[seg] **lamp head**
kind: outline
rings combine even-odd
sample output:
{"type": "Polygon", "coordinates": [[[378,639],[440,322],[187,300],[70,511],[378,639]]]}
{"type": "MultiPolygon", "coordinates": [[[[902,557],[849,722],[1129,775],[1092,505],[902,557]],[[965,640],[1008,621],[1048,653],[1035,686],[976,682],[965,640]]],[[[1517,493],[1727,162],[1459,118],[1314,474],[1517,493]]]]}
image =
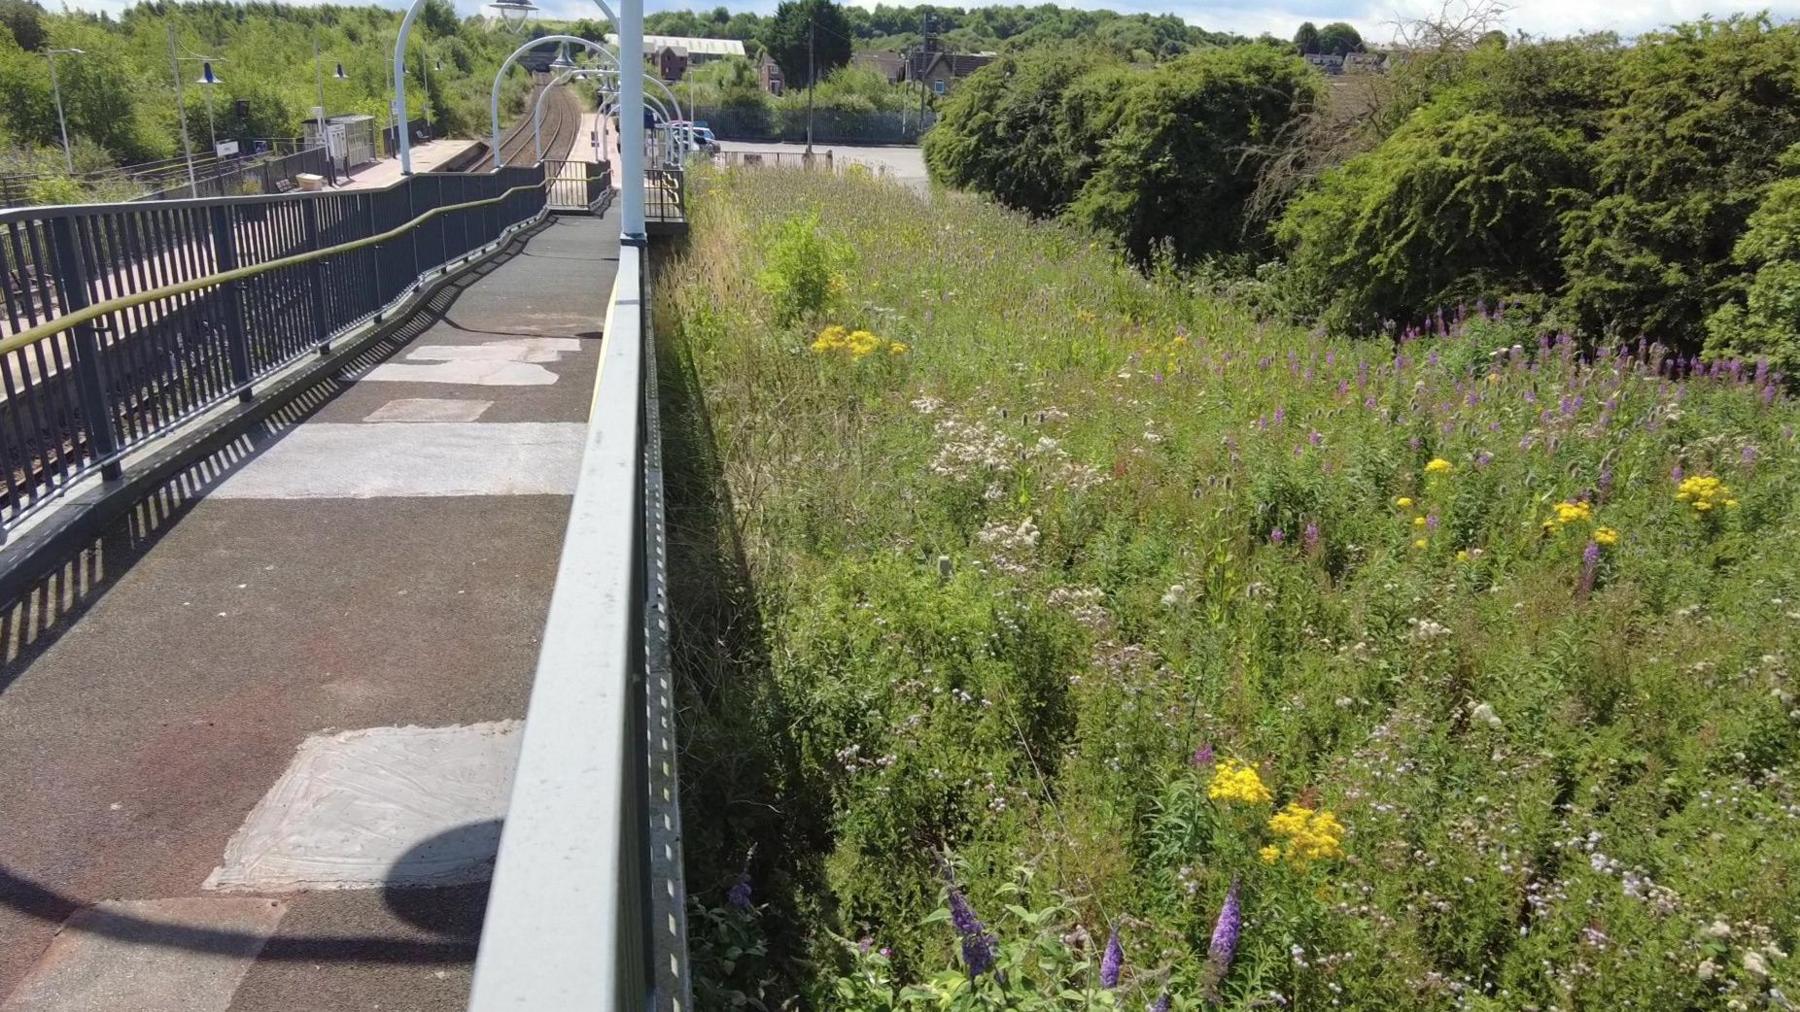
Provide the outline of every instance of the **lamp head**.
{"type": "Polygon", "coordinates": [[[203,61],[202,72],[201,76],[197,79],[196,83],[203,85],[217,85],[222,83],[213,70],[210,61],[203,61]]]}
{"type": "Polygon", "coordinates": [[[537,5],[529,0],[494,0],[490,5],[495,11],[503,27],[515,31],[523,28],[530,18],[538,9],[537,5]]]}
{"type": "Polygon", "coordinates": [[[569,57],[567,43],[559,43],[557,55],[549,65],[549,69],[554,72],[558,72],[575,69],[576,65],[569,57]]]}
{"type": "Polygon", "coordinates": [[[349,75],[347,75],[341,62],[338,62],[334,74],[334,79],[342,81],[349,79],[349,75]]]}

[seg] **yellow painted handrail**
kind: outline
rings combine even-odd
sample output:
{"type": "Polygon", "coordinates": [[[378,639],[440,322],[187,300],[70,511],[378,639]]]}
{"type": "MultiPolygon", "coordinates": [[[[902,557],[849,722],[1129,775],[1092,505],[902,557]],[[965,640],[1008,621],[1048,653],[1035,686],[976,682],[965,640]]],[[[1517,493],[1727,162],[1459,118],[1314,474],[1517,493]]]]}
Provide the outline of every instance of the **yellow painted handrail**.
{"type": "Polygon", "coordinates": [[[310,251],[210,275],[96,303],[33,327],[0,341],[1,356],[117,311],[254,276],[270,271],[303,264],[397,238],[407,231],[445,213],[498,203],[519,192],[543,188],[551,181],[547,179],[543,182],[513,187],[494,197],[431,209],[413,219],[385,232],[314,251],[310,251]]]}

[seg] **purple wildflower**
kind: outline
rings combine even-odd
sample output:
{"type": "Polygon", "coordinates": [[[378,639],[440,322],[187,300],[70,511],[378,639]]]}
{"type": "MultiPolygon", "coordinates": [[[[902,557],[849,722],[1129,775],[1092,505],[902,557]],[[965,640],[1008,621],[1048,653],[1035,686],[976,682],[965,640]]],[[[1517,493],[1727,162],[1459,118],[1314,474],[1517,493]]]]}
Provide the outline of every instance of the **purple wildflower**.
{"type": "Polygon", "coordinates": [[[967,936],[980,934],[985,930],[983,925],[973,911],[960,889],[952,885],[948,891],[952,922],[958,933],[967,936]]]}
{"type": "Polygon", "coordinates": [[[1578,599],[1585,599],[1592,590],[1594,586],[1600,559],[1600,549],[1598,544],[1590,540],[1582,552],[1582,566],[1577,593],[1578,599]]]}
{"type": "Polygon", "coordinates": [[[1742,449],[1740,456],[1741,463],[1748,465],[1754,465],[1758,458],[1758,451],[1756,447],[1752,445],[1745,445],[1742,449]]]}
{"type": "Polygon", "coordinates": [[[1172,1004],[1172,995],[1165,990],[1150,1007],[1149,1012],[1170,1012],[1172,1004]]]}
{"type": "Polygon", "coordinates": [[[1118,931],[1115,927],[1111,932],[1102,960],[1100,971],[1100,982],[1102,987],[1109,990],[1117,988],[1123,964],[1123,951],[1118,931]]]}
{"type": "Polygon", "coordinates": [[[1427,530],[1434,532],[1438,529],[1440,522],[1439,517],[1434,513],[1429,513],[1426,518],[1426,525],[1427,530]]]}
{"type": "Polygon", "coordinates": [[[1242,920],[1239,880],[1234,876],[1216,922],[1209,946],[1208,959],[1214,982],[1222,981],[1228,972],[1238,943],[1242,920]]]}
{"type": "Polygon", "coordinates": [[[729,890],[727,896],[727,901],[730,906],[739,910],[749,910],[752,905],[752,893],[749,875],[745,872],[729,890]]]}
{"type": "Polygon", "coordinates": [[[966,935],[962,942],[962,954],[971,976],[979,976],[994,966],[994,939],[987,934],[966,935]]]}
{"type": "Polygon", "coordinates": [[[1309,521],[1303,531],[1302,543],[1305,549],[1309,554],[1316,554],[1319,550],[1321,535],[1320,529],[1316,521],[1309,521]]]}
{"type": "Polygon", "coordinates": [[[1192,766],[1199,768],[1210,766],[1214,761],[1214,749],[1210,742],[1206,742],[1195,748],[1190,761],[1192,766]]]}
{"type": "Polygon", "coordinates": [[[1269,533],[1268,537],[1269,541],[1272,545],[1279,546],[1285,541],[1285,533],[1281,527],[1275,526],[1269,533]]]}
{"type": "Polygon", "coordinates": [[[1684,472],[1681,463],[1677,462],[1671,467],[1670,477],[1671,481],[1675,483],[1681,482],[1684,476],[1684,472]]]}
{"type": "Polygon", "coordinates": [[[1310,432],[1308,439],[1310,444],[1315,447],[1320,446],[1323,440],[1323,436],[1321,432],[1314,430],[1310,432]]]}
{"type": "Polygon", "coordinates": [[[1491,452],[1484,449],[1478,452],[1474,459],[1474,464],[1476,468],[1482,468],[1490,464],[1494,456],[1491,452]]]}

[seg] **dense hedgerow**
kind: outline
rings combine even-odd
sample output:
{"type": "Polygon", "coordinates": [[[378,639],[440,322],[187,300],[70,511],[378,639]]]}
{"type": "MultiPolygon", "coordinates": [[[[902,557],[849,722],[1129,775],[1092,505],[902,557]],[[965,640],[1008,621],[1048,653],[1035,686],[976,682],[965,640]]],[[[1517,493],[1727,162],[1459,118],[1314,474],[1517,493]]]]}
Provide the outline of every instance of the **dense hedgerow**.
{"type": "Polygon", "coordinates": [[[683,793],[701,999],[822,1008],[1311,1008],[1638,1009],[1778,1007],[1795,990],[1800,820],[1794,624],[1800,617],[1799,412],[1759,362],[1678,360],[1647,344],[1579,346],[1482,313],[1391,345],[1347,342],[1265,324],[1178,283],[1143,279],[1082,236],[957,196],[922,197],[877,181],[765,170],[699,176],[691,244],[658,278],[679,663],[685,682],[683,793]],[[848,247],[822,308],[786,326],[759,281],[785,223],[817,219],[818,242],[848,247]]]}

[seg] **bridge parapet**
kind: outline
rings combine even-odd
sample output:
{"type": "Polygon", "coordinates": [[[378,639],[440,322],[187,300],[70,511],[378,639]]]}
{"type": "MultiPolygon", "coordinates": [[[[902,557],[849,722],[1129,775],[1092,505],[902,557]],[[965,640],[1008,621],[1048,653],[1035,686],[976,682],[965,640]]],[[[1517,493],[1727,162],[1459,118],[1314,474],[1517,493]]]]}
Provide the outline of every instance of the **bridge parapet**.
{"type": "Polygon", "coordinates": [[[633,1009],[678,1012],[690,1010],[673,687],[669,662],[660,441],[644,247],[622,245],[581,468],[545,629],[477,959],[470,1009],[633,1009]]]}

